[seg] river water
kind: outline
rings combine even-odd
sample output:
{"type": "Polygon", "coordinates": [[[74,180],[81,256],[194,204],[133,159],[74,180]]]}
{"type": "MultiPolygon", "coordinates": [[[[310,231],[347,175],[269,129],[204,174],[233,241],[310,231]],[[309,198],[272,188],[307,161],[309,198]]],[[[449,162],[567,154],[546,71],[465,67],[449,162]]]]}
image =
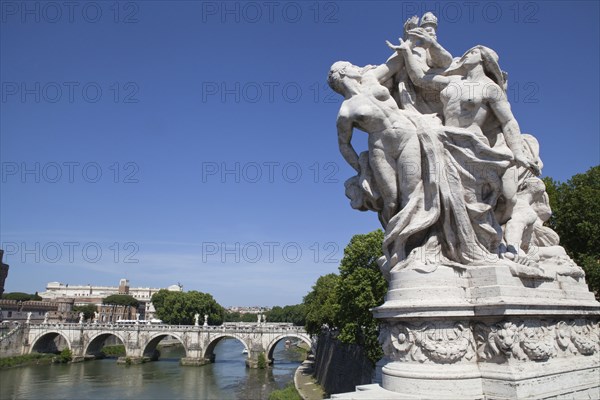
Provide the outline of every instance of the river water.
{"type": "Polygon", "coordinates": [[[216,347],[214,352],[216,357],[215,363],[198,367],[181,367],[178,360],[185,355],[182,347],[168,347],[161,349],[161,356],[158,361],[129,366],[117,365],[115,359],[97,360],[72,364],[59,364],[14,368],[0,371],[0,399],[55,400],[75,399],[79,400],[112,399],[161,400],[196,399],[266,399],[273,390],[282,388],[293,379],[293,374],[301,362],[298,353],[292,349],[287,349],[282,340],[274,350],[274,363],[272,368],[263,370],[249,369],[245,366],[246,355],[242,354],[244,347],[239,341],[232,339],[224,339],[216,347]]]}

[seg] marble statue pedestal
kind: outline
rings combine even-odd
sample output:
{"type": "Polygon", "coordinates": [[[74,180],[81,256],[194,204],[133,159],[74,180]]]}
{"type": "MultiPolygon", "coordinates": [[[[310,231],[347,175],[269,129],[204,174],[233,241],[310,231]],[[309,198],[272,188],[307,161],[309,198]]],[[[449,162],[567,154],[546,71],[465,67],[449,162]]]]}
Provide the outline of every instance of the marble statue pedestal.
{"type": "Polygon", "coordinates": [[[600,398],[600,305],[589,291],[583,279],[566,275],[563,266],[545,266],[549,279],[514,277],[506,265],[492,265],[465,269],[443,266],[403,270],[392,273],[389,290],[384,304],[372,311],[381,322],[381,340],[385,355],[380,372],[381,384],[358,387],[356,392],[332,396],[332,398],[447,399],[499,399],[600,398]]]}

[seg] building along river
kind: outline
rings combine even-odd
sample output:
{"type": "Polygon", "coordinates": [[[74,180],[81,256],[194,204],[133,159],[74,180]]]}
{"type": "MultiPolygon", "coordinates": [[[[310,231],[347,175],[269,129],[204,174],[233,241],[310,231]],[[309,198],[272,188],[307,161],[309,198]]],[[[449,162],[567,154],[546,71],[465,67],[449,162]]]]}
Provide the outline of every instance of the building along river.
{"type": "Polygon", "coordinates": [[[216,357],[215,363],[198,367],[181,367],[178,360],[186,354],[181,346],[161,348],[160,360],[139,365],[117,365],[115,359],[104,359],[72,364],[57,364],[20,367],[0,370],[0,399],[54,400],[79,399],[91,400],[96,399],[161,399],[266,399],[272,391],[282,388],[293,379],[294,372],[300,364],[302,355],[293,346],[287,349],[282,339],[274,350],[274,363],[272,368],[263,370],[246,368],[245,363],[246,354],[242,354],[244,346],[236,339],[223,339],[217,346],[214,352],[216,357]]]}

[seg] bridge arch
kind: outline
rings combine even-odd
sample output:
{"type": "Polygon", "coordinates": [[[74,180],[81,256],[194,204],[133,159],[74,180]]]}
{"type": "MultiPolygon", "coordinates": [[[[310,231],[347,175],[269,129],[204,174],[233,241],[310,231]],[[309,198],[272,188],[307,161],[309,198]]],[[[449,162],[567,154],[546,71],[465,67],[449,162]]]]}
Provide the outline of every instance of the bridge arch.
{"type": "Polygon", "coordinates": [[[249,352],[250,350],[248,342],[241,336],[234,333],[225,333],[212,338],[211,337],[210,341],[204,350],[203,358],[210,360],[214,362],[215,357],[214,350],[217,345],[220,341],[224,339],[229,338],[235,339],[242,343],[246,352],[249,352]]]}
{"type": "Polygon", "coordinates": [[[65,348],[72,349],[71,343],[68,338],[62,333],[58,331],[45,331],[37,336],[32,340],[30,349],[29,353],[57,353],[61,351],[65,348]]]}
{"type": "Polygon", "coordinates": [[[143,348],[142,356],[155,360],[158,358],[157,347],[161,340],[162,340],[166,337],[172,337],[178,340],[182,345],[184,349],[187,358],[188,355],[188,349],[184,340],[177,333],[169,332],[161,332],[151,336],[143,348]]]}
{"type": "Polygon", "coordinates": [[[86,347],[85,346],[84,355],[92,355],[96,356],[100,355],[105,344],[105,341],[110,337],[115,337],[120,340],[126,351],[126,340],[120,332],[101,332],[90,338],[86,347]]]}
{"type": "Polygon", "coordinates": [[[286,338],[294,338],[299,339],[306,343],[309,347],[313,346],[309,336],[304,334],[295,333],[289,332],[291,333],[284,333],[279,335],[274,339],[270,342],[266,350],[268,360],[273,360],[273,353],[277,343],[286,338]]]}

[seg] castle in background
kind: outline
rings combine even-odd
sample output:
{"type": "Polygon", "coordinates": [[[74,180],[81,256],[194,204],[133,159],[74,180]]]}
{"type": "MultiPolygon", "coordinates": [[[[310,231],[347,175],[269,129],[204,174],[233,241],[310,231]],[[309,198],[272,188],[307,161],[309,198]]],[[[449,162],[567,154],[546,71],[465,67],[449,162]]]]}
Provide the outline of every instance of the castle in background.
{"type": "MultiPolygon", "coordinates": [[[[23,301],[0,299],[0,321],[24,322],[28,320],[39,323],[46,319],[55,322],[77,322],[79,313],[73,311],[74,306],[94,305],[98,313],[98,323],[113,323],[119,320],[151,320],[155,318],[155,309],[151,301],[152,296],[162,288],[139,287],[131,288],[127,279],[121,279],[118,286],[72,285],[56,282],[49,282],[46,287],[46,291],[38,294],[42,299],[41,301],[23,301]],[[116,294],[123,294],[133,296],[139,303],[138,308],[123,306],[103,304],[103,300],[107,297],[116,294]]],[[[1,263],[3,252],[0,249],[0,263],[1,267],[0,274],[0,296],[4,291],[4,286],[8,271],[8,265],[1,263]]],[[[166,290],[183,292],[182,285],[171,285],[166,290]]]]}
{"type": "MultiPolygon", "coordinates": [[[[48,301],[54,301],[60,298],[69,298],[74,299],[74,305],[79,306],[91,304],[98,306],[101,314],[101,320],[98,322],[106,322],[111,321],[116,317],[104,314],[115,314],[109,310],[106,305],[102,305],[103,299],[111,295],[118,294],[124,294],[132,296],[139,301],[140,305],[137,310],[141,319],[150,320],[155,317],[155,309],[151,301],[152,296],[163,288],[138,287],[130,288],[128,279],[121,279],[118,286],[95,286],[90,284],[84,285],[71,285],[58,282],[49,282],[46,287],[46,291],[38,294],[42,299],[48,301]]],[[[135,319],[136,311],[121,310],[118,312],[120,319],[135,319]]],[[[165,290],[174,291],[183,291],[182,287],[178,285],[171,285],[165,290]]]]}

